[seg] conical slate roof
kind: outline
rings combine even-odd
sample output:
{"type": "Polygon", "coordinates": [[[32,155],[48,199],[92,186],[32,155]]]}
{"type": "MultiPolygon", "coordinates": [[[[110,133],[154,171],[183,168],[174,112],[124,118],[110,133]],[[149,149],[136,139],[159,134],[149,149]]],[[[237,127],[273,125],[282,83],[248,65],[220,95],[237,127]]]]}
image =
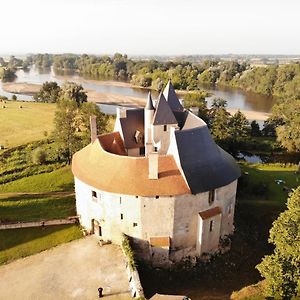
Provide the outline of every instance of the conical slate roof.
{"type": "Polygon", "coordinates": [[[184,109],[181,104],[176,94],[173,86],[171,82],[171,80],[169,80],[163,92],[164,96],[172,111],[183,111],[184,109]]]}
{"type": "Polygon", "coordinates": [[[161,93],[159,97],[158,103],[157,103],[153,121],[153,125],[160,125],[173,124],[177,124],[177,121],[172,111],[165,98],[163,94],[161,93]]]}
{"type": "Polygon", "coordinates": [[[152,96],[151,98],[151,93],[149,90],[147,101],[145,108],[145,109],[149,110],[153,110],[155,109],[153,105],[152,96]]]}

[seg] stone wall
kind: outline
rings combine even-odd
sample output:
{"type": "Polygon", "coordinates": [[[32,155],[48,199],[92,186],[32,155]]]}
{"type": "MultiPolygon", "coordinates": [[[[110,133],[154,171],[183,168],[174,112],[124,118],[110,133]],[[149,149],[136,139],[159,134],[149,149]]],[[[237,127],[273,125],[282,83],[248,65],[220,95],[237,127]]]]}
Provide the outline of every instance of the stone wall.
{"type": "Polygon", "coordinates": [[[171,238],[171,242],[169,250],[171,256],[163,246],[162,251],[154,250],[158,257],[162,257],[161,252],[166,254],[161,260],[165,265],[165,256],[168,254],[168,258],[173,261],[178,261],[186,256],[196,256],[208,251],[212,252],[218,249],[218,244],[219,238],[232,233],[234,228],[233,224],[236,188],[237,180],[228,185],[215,190],[215,200],[210,204],[208,200],[208,192],[195,195],[187,194],[186,195],[161,197],[157,195],[152,197],[145,197],[122,195],[108,193],[94,189],[75,178],[76,202],[77,212],[80,216],[80,223],[89,230],[92,230],[92,219],[96,219],[101,227],[102,239],[111,241],[119,244],[123,233],[135,238],[135,243],[140,247],[139,256],[146,260],[151,260],[154,253],[149,243],[151,237],[167,237],[171,238]],[[199,213],[219,206],[221,214],[211,217],[204,222],[199,219],[199,213]],[[212,219],[214,222],[214,228],[210,233],[209,228],[209,224],[212,219]],[[92,191],[97,192],[97,197],[92,197],[92,191]],[[201,248],[198,244],[201,239],[201,248]]]}

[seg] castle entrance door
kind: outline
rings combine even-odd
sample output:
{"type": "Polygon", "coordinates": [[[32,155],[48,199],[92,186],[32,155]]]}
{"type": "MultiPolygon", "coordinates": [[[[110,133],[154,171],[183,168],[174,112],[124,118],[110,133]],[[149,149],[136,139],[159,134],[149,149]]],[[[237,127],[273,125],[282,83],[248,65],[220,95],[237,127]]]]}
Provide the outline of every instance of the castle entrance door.
{"type": "Polygon", "coordinates": [[[94,219],[92,219],[92,231],[95,235],[100,236],[102,236],[102,229],[98,221],[94,219]]]}

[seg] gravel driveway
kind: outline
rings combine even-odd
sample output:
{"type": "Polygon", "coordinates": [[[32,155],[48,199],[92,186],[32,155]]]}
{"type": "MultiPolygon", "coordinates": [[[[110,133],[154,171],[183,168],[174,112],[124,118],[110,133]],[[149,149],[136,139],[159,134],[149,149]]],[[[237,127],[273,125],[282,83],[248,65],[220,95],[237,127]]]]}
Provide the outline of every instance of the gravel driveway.
{"type": "Polygon", "coordinates": [[[98,246],[96,236],[89,236],[89,237],[71,242],[23,259],[20,259],[11,263],[0,267],[0,299],[6,300],[25,299],[39,300],[56,299],[98,299],[98,287],[103,287],[105,299],[131,299],[128,285],[128,281],[123,254],[120,248],[115,245],[106,245],[102,247],[98,246]]]}

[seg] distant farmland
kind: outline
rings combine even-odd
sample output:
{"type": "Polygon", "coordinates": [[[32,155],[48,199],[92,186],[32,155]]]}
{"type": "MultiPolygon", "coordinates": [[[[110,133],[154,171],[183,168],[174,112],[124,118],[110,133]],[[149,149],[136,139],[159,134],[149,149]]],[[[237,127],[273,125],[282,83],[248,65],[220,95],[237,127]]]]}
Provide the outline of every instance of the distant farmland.
{"type": "Polygon", "coordinates": [[[8,148],[29,142],[40,140],[40,139],[45,137],[45,130],[49,135],[53,128],[53,121],[55,108],[55,104],[28,102],[10,101],[0,103],[0,145],[3,145],[8,148]]]}

